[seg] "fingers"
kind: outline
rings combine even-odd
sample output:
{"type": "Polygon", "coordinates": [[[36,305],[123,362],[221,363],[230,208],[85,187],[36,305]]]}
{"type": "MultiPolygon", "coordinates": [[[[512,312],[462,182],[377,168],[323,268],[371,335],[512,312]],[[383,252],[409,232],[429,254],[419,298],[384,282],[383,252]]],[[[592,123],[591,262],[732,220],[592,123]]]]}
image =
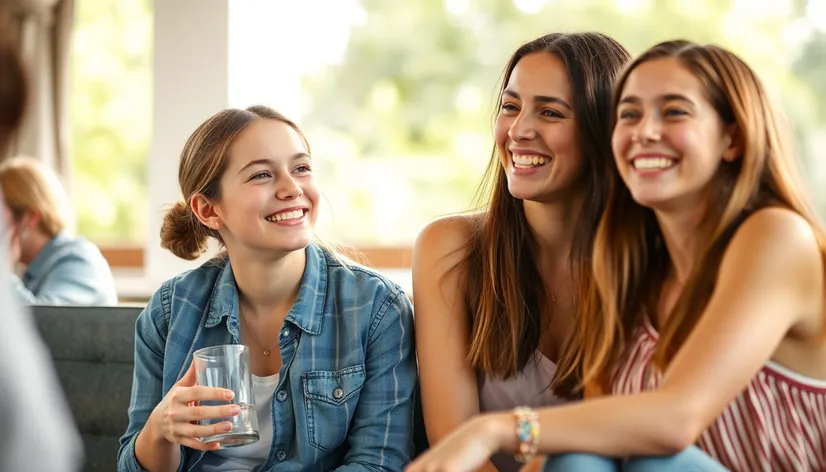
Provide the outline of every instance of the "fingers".
{"type": "Polygon", "coordinates": [[[175,421],[188,422],[205,420],[235,416],[239,414],[241,410],[239,405],[234,404],[215,406],[196,405],[192,405],[172,411],[170,416],[174,417],[175,421]]]}
{"type": "Polygon", "coordinates": [[[182,378],[176,382],[175,386],[196,386],[196,371],[194,358],[188,369],[182,378]]]}
{"type": "Polygon", "coordinates": [[[205,425],[186,423],[175,423],[173,433],[175,437],[175,442],[182,443],[186,440],[196,440],[200,442],[200,438],[203,438],[230,432],[232,428],[231,423],[226,421],[213,424],[205,425]]]}
{"type": "Polygon", "coordinates": [[[219,449],[220,445],[218,442],[205,443],[197,439],[187,438],[180,438],[178,442],[180,445],[191,448],[197,450],[205,451],[209,451],[219,449]]]}
{"type": "Polygon", "coordinates": [[[215,401],[231,401],[234,397],[234,392],[228,389],[214,387],[196,386],[190,387],[178,387],[172,394],[171,401],[186,404],[192,402],[215,401]]]}

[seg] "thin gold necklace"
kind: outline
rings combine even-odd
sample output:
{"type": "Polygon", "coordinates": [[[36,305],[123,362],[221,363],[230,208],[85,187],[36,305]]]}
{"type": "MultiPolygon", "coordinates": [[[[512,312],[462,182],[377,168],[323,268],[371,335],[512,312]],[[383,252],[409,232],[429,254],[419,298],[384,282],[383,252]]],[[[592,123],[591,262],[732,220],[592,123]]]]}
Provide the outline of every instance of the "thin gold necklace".
{"type": "MultiPolygon", "coordinates": [[[[239,312],[242,319],[248,331],[257,347],[262,348],[262,343],[259,342],[253,331],[249,326],[247,319],[239,302],[239,312]]],[[[263,348],[263,355],[268,356],[271,354],[272,350],[279,346],[278,342],[268,349],[263,348]]]]}

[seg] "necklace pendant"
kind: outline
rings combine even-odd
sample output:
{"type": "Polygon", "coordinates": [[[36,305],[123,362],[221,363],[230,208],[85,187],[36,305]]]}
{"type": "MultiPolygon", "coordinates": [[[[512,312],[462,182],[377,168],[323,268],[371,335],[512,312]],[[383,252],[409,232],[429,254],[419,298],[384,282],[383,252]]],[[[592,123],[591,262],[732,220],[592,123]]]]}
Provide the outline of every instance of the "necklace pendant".
{"type": "Polygon", "coordinates": [[[264,350],[263,353],[265,356],[269,356],[270,355],[270,351],[268,350],[264,350]]]}

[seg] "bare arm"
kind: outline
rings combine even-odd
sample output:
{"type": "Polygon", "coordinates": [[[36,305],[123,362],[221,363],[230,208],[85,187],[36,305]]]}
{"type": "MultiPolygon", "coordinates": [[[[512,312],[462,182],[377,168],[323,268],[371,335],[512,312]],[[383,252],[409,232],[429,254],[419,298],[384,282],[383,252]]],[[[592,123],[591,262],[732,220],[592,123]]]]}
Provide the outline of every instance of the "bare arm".
{"type": "MultiPolygon", "coordinates": [[[[466,252],[463,248],[471,236],[471,229],[468,217],[454,216],[436,220],[425,228],[418,237],[413,252],[412,268],[415,315],[416,343],[418,354],[422,404],[428,439],[432,446],[466,421],[479,414],[479,401],[476,371],[466,361],[469,345],[470,327],[465,305],[464,275],[462,270],[450,270],[464,259],[466,252]]],[[[488,462],[480,471],[495,472],[496,468],[488,462]]]]}
{"type": "MultiPolygon", "coordinates": [[[[723,259],[716,289],[701,319],[665,373],[659,390],[634,395],[596,398],[573,405],[540,410],[541,436],[541,452],[548,453],[579,451],[615,456],[662,454],[679,451],[696,441],[699,436],[746,387],[753,376],[772,355],[790,330],[802,327],[813,335],[820,332],[822,324],[824,269],[818,245],[810,226],[801,217],[786,210],[772,209],[761,211],[749,218],[735,235],[723,259]]],[[[488,430],[501,450],[516,450],[511,414],[490,415],[480,426],[488,430]]]]}

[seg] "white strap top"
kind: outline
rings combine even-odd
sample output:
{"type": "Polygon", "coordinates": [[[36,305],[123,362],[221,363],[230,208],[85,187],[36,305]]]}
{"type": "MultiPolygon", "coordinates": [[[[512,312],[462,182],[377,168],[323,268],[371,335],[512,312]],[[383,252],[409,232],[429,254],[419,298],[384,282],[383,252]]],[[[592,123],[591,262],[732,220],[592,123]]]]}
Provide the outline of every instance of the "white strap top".
{"type": "MultiPolygon", "coordinates": [[[[480,372],[478,376],[479,388],[479,403],[481,412],[487,412],[509,410],[519,406],[541,407],[564,403],[563,399],[556,397],[550,389],[550,385],[556,373],[557,366],[542,354],[538,350],[534,359],[529,362],[517,375],[508,379],[501,379],[480,372]]],[[[515,461],[511,455],[498,454],[493,456],[491,460],[500,472],[517,472],[522,465],[515,461]]]]}

